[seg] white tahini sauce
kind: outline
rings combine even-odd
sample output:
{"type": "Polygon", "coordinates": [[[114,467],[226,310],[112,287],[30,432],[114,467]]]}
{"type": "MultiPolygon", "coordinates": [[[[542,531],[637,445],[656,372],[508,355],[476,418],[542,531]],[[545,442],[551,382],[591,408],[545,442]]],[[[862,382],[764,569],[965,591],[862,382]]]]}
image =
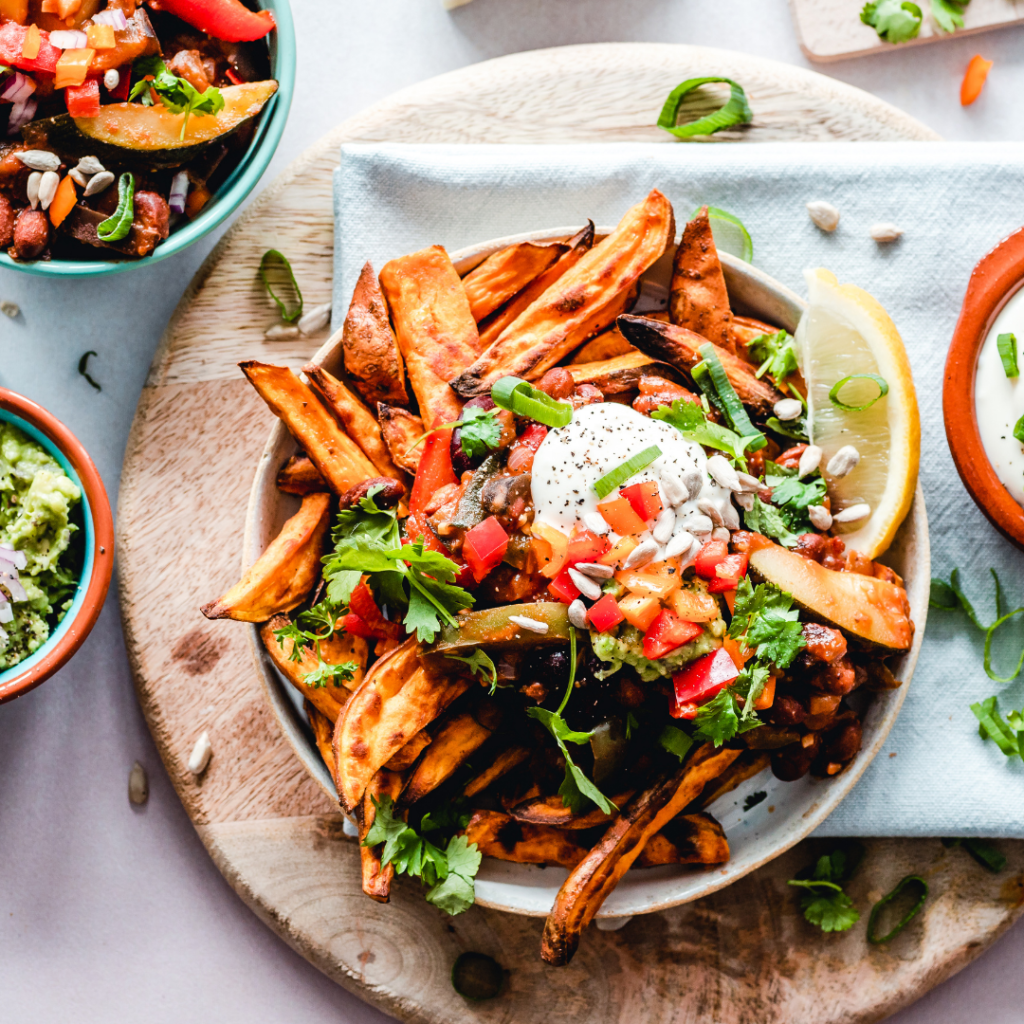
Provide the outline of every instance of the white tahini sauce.
{"type": "MultiPolygon", "coordinates": [[[[680,478],[689,470],[697,468],[705,481],[699,496],[680,505],[676,515],[697,511],[698,501],[713,500],[720,508],[731,501],[730,492],[713,481],[707,473],[705,452],[699,444],[685,440],[676,428],[666,423],[651,419],[627,406],[611,402],[592,404],[579,409],[566,427],[550,430],[538,450],[532,467],[532,488],[536,519],[567,534],[584,515],[597,511],[598,502],[609,501],[618,496],[618,490],[601,499],[593,489],[595,482],[649,446],[657,444],[663,454],[651,464],[625,481],[619,488],[650,480],[661,480],[662,473],[670,471],[680,478]]],[[[663,504],[669,505],[662,490],[663,504]]]]}
{"type": "Polygon", "coordinates": [[[1024,445],[1013,436],[1014,426],[1024,413],[1024,287],[1008,301],[995,320],[985,340],[978,360],[975,385],[975,401],[976,415],[983,447],[1000,480],[1014,499],[1024,506],[1024,445]],[[998,334],[1013,333],[1017,339],[1017,359],[1021,376],[1007,379],[997,348],[998,334]]]}

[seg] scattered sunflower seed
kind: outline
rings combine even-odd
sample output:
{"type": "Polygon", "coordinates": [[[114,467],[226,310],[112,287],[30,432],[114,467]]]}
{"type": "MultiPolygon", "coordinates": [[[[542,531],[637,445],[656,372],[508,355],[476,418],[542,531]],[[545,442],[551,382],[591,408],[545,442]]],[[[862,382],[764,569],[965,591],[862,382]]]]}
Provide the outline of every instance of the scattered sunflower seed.
{"type": "Polygon", "coordinates": [[[136,761],[130,771],[128,785],[128,795],[131,803],[138,806],[145,804],[148,799],[148,780],[146,772],[140,762],[136,761]]]}
{"type": "Polygon", "coordinates": [[[723,526],[730,530],[739,530],[741,525],[738,512],[735,506],[730,502],[726,502],[722,509],[723,515],[723,526]]]}
{"type": "Polygon", "coordinates": [[[711,540],[728,543],[731,537],[730,532],[726,527],[717,527],[712,531],[711,540]]]}
{"type": "Polygon", "coordinates": [[[746,511],[752,511],[756,494],[747,492],[742,492],[734,495],[734,499],[739,507],[746,511]]]}
{"type": "Polygon", "coordinates": [[[54,199],[60,180],[59,175],[54,171],[44,171],[39,184],[39,191],[38,195],[40,206],[44,211],[48,209],[54,199]]]}
{"type": "Polygon", "coordinates": [[[737,472],[737,476],[740,486],[739,491],[753,493],[759,490],[763,485],[759,479],[747,473],[741,472],[737,472]]]}
{"type": "Polygon", "coordinates": [[[835,231],[840,221],[840,213],[836,207],[825,201],[813,201],[806,204],[810,218],[815,225],[822,230],[830,233],[835,231]]]}
{"type": "Polygon", "coordinates": [[[779,420],[784,422],[798,419],[802,413],[803,409],[802,403],[798,400],[793,398],[784,398],[775,403],[773,407],[773,411],[779,420]]]}
{"type": "Polygon", "coordinates": [[[588,625],[587,622],[587,610],[582,600],[577,598],[569,605],[567,613],[570,623],[575,627],[579,629],[586,629],[588,625]]]}
{"type": "Polygon", "coordinates": [[[29,150],[15,154],[18,160],[30,169],[40,171],[56,171],[61,163],[60,157],[55,153],[42,150],[29,150]]]}
{"type": "Polygon", "coordinates": [[[12,319],[17,318],[20,313],[20,307],[14,302],[9,300],[0,301],[0,312],[12,319]]]}
{"type": "Polygon", "coordinates": [[[84,195],[88,197],[102,192],[114,183],[115,176],[112,172],[103,170],[91,177],[85,189],[84,195]]]}
{"type": "Polygon", "coordinates": [[[90,176],[101,173],[106,169],[96,156],[88,155],[79,160],[75,168],[83,174],[90,176]]]}
{"type": "Polygon", "coordinates": [[[714,455],[707,460],[707,469],[712,478],[721,486],[732,491],[740,490],[739,481],[736,472],[726,458],[720,455],[714,455]]]}
{"type": "Polygon", "coordinates": [[[799,459],[798,468],[798,478],[801,479],[818,469],[823,455],[822,449],[815,445],[808,445],[802,453],[799,459]]]}
{"type": "Polygon", "coordinates": [[[832,525],[833,518],[830,512],[823,505],[814,505],[808,507],[808,516],[813,526],[817,529],[823,531],[827,531],[832,525]]]}
{"type": "Polygon", "coordinates": [[[710,517],[706,515],[697,513],[692,513],[677,519],[676,525],[676,529],[681,531],[685,530],[696,536],[701,536],[711,533],[715,525],[710,517]]]}
{"type": "Polygon", "coordinates": [[[682,480],[683,485],[687,488],[688,496],[688,500],[695,500],[699,495],[703,488],[704,482],[703,474],[698,470],[694,468],[689,470],[684,473],[682,480]]]}
{"type": "Polygon", "coordinates": [[[103,76],[103,81],[104,85],[108,91],[112,92],[117,88],[120,83],[120,75],[118,69],[108,69],[103,76]]]}
{"type": "Polygon", "coordinates": [[[665,548],[664,557],[668,559],[680,556],[687,555],[696,544],[695,538],[688,532],[683,530],[673,536],[668,542],[665,548]]]}
{"type": "Polygon", "coordinates": [[[39,188],[42,177],[42,172],[34,171],[28,177],[26,185],[27,198],[33,211],[38,207],[39,197],[39,188]]]}
{"type": "Polygon", "coordinates": [[[715,502],[707,499],[698,501],[697,506],[698,510],[710,519],[712,523],[715,527],[720,527],[724,525],[724,521],[722,512],[715,502]]]}
{"type": "Polygon", "coordinates": [[[847,508],[837,513],[833,517],[833,522],[844,523],[851,523],[859,521],[868,517],[871,513],[871,509],[869,505],[865,503],[858,503],[847,508]]]}
{"type": "Polygon", "coordinates": [[[869,230],[870,237],[875,241],[879,243],[890,243],[899,239],[904,231],[893,223],[876,223],[869,230]]]}
{"type": "Polygon", "coordinates": [[[860,455],[857,449],[851,445],[846,445],[839,449],[829,461],[825,469],[832,477],[841,478],[847,476],[859,463],[860,455]]]}
{"type": "Polygon", "coordinates": [[[661,544],[667,543],[672,536],[675,524],[675,511],[671,508],[666,508],[659,515],[652,531],[652,535],[655,541],[661,544]]]}
{"type": "Polygon", "coordinates": [[[272,341],[289,340],[299,337],[300,332],[298,327],[293,325],[276,324],[265,331],[265,338],[272,341]]]}
{"type": "Polygon", "coordinates": [[[661,492],[668,506],[675,507],[689,499],[688,490],[681,480],[674,473],[667,471],[662,474],[661,481],[661,492]]]}
{"type": "Polygon", "coordinates": [[[637,545],[630,553],[623,565],[623,569],[628,569],[637,568],[647,564],[654,558],[658,551],[658,544],[652,539],[646,539],[637,545]]]}
{"type": "Polygon", "coordinates": [[[601,514],[597,512],[590,512],[583,515],[583,521],[588,530],[596,534],[602,536],[610,532],[610,527],[601,514]]]}
{"type": "Polygon", "coordinates": [[[209,763],[212,753],[212,746],[208,732],[204,731],[197,740],[191,753],[187,766],[189,771],[197,777],[203,774],[209,763]]]}
{"type": "Polygon", "coordinates": [[[306,335],[312,335],[326,328],[330,322],[331,302],[310,308],[299,320],[297,325],[300,332],[306,335]]]}
{"type": "Polygon", "coordinates": [[[585,575],[594,579],[603,580],[609,579],[614,575],[614,571],[613,567],[597,563],[577,563],[574,568],[585,575]]]}
{"type": "Polygon", "coordinates": [[[87,188],[89,181],[89,176],[81,172],[77,167],[69,170],[69,177],[77,184],[83,188],[87,188]]]}
{"type": "Polygon", "coordinates": [[[509,617],[509,621],[529,631],[540,634],[546,634],[549,629],[548,624],[525,616],[514,615],[509,617]]]}
{"type": "Polygon", "coordinates": [[[601,587],[595,580],[579,571],[575,568],[569,568],[568,573],[571,581],[582,594],[587,598],[595,601],[601,598],[602,592],[601,587]]]}

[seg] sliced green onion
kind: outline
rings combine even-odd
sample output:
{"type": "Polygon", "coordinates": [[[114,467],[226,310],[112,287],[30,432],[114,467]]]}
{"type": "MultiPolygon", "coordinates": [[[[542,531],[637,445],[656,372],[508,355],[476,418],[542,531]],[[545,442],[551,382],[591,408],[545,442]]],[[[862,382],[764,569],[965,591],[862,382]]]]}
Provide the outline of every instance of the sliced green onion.
{"type": "Polygon", "coordinates": [[[754,441],[748,447],[751,452],[764,448],[768,441],[761,432],[753,425],[726,372],[712,344],[706,342],[699,350],[724,409],[726,415],[735,431],[743,438],[754,437],[754,441]]]}
{"type": "Polygon", "coordinates": [[[720,398],[712,380],[708,366],[702,360],[691,369],[691,376],[700,389],[706,414],[710,412],[711,405],[722,415],[726,415],[725,407],[720,398]]]}
{"type": "Polygon", "coordinates": [[[657,120],[657,126],[680,138],[688,138],[700,135],[709,135],[731,126],[751,123],[753,114],[742,86],[728,78],[711,76],[688,79],[675,88],[668,96],[657,120]],[[731,88],[730,98],[720,109],[689,123],[680,125],[676,124],[684,98],[695,89],[709,83],[727,83],[731,88]]]}
{"type": "Polygon", "coordinates": [[[1019,376],[1017,357],[1017,345],[1015,335],[1011,333],[1003,333],[997,337],[997,347],[1006,377],[1011,378],[1019,376]]]}
{"type": "Polygon", "coordinates": [[[884,944],[895,938],[921,910],[928,897],[929,889],[927,882],[918,875],[908,875],[901,880],[892,891],[881,898],[872,909],[869,919],[867,930],[867,940],[873,944],[884,944]],[[898,897],[909,886],[918,886],[921,893],[917,901],[903,918],[885,936],[876,936],[876,925],[881,913],[886,905],[898,897]]]}
{"type": "MultiPolygon", "coordinates": [[[[716,249],[730,254],[750,263],[753,256],[753,244],[751,236],[743,223],[734,215],[717,207],[707,206],[708,217],[716,249]]],[[[691,215],[691,220],[699,214],[701,207],[691,215]]]]}
{"type": "Polygon", "coordinates": [[[549,427],[558,428],[568,425],[572,421],[573,409],[571,403],[560,401],[533,387],[526,381],[514,376],[507,376],[500,379],[492,386],[491,396],[496,405],[518,415],[533,419],[549,427]]]}
{"type": "Polygon", "coordinates": [[[593,488],[600,498],[604,498],[631,477],[645,468],[652,463],[663,454],[661,449],[656,445],[652,445],[633,456],[624,463],[603,476],[594,483],[593,488]]]}
{"type": "Polygon", "coordinates": [[[135,183],[133,175],[128,171],[121,175],[118,185],[118,205],[113,215],[99,224],[96,229],[98,238],[104,242],[112,242],[124,239],[129,233],[132,226],[134,214],[134,197],[135,183]]]}
{"type": "Polygon", "coordinates": [[[834,406],[845,411],[863,411],[869,408],[888,393],[889,387],[885,379],[876,374],[864,373],[866,374],[855,374],[845,377],[836,383],[829,392],[828,397],[834,406]],[[878,385],[879,393],[865,404],[857,406],[845,404],[838,397],[840,390],[852,380],[863,379],[874,381],[878,385]]]}
{"type": "Polygon", "coordinates": [[[1022,416],[1016,423],[1014,427],[1013,434],[1014,438],[1024,443],[1024,416],[1022,416]]]}
{"type": "Polygon", "coordinates": [[[271,249],[264,253],[260,263],[259,275],[266,291],[277,305],[282,319],[286,322],[293,322],[301,316],[303,311],[303,298],[289,261],[279,250],[271,249]],[[286,300],[281,298],[273,288],[287,286],[293,294],[286,300]],[[294,304],[294,308],[289,311],[288,304],[294,304]]]}

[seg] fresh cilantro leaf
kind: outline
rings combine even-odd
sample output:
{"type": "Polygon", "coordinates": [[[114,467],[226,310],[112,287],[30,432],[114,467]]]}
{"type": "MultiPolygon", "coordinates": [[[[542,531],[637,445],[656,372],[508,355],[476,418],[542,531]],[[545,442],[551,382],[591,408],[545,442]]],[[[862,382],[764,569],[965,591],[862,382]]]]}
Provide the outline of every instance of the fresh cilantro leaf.
{"type": "Polygon", "coordinates": [[[970,0],[931,0],[931,12],[938,27],[944,32],[951,33],[956,29],[964,27],[964,10],[970,0]]]}
{"type": "Polygon", "coordinates": [[[778,509],[761,501],[756,494],[753,498],[753,506],[751,510],[744,512],[744,522],[746,529],[759,533],[777,540],[783,545],[790,548],[795,547],[798,540],[798,535],[790,530],[785,519],[778,509]]]}
{"type": "Polygon", "coordinates": [[[496,667],[488,654],[482,648],[477,648],[467,658],[452,654],[447,654],[445,658],[465,663],[476,674],[480,676],[490,683],[490,689],[489,694],[493,695],[497,687],[497,676],[496,667]]]}
{"type": "Polygon", "coordinates": [[[799,441],[808,442],[809,438],[809,432],[807,420],[805,415],[801,415],[797,419],[783,422],[774,416],[768,417],[765,422],[768,429],[780,435],[799,441]]]}
{"type": "Polygon", "coordinates": [[[454,799],[446,801],[433,811],[424,815],[420,821],[419,829],[421,833],[441,830],[449,832],[460,831],[466,827],[471,816],[465,797],[459,797],[454,799]]]}
{"type": "Polygon", "coordinates": [[[773,662],[781,668],[789,667],[799,650],[806,645],[799,620],[799,611],[792,608],[792,596],[769,583],[753,587],[748,578],[742,578],[737,586],[733,617],[728,634],[734,639],[742,639],[747,647],[754,648],[759,661],[773,662]]]}
{"type": "Polygon", "coordinates": [[[748,347],[751,359],[761,364],[755,373],[759,379],[767,372],[778,382],[798,370],[796,340],[783,329],[773,334],[762,334],[752,340],[748,347]]]}
{"type": "Polygon", "coordinates": [[[152,92],[156,93],[163,105],[172,113],[185,113],[179,138],[183,139],[189,118],[193,114],[200,116],[218,114],[226,104],[220,89],[210,86],[201,93],[186,80],[171,73],[160,57],[153,56],[137,59],[132,69],[143,77],[132,89],[129,95],[129,102],[140,97],[143,104],[149,106],[153,105],[152,92]],[[145,76],[153,76],[151,81],[145,76]]]}
{"type": "Polygon", "coordinates": [[[716,748],[730,740],[738,733],[740,724],[736,709],[735,698],[729,687],[721,691],[711,700],[699,707],[694,722],[697,732],[697,738],[712,742],[716,748]]]}
{"type": "Polygon", "coordinates": [[[337,686],[352,679],[358,666],[354,660],[338,664],[330,664],[320,659],[317,669],[307,673],[303,677],[303,683],[307,686],[313,688],[320,688],[328,685],[337,686]]]}
{"type": "Polygon", "coordinates": [[[481,864],[482,856],[476,844],[470,844],[464,835],[456,835],[449,841],[446,851],[446,856],[449,873],[459,874],[467,878],[471,878],[475,876],[481,864]]]}
{"type": "Polygon", "coordinates": [[[733,692],[743,697],[743,708],[740,718],[741,724],[755,719],[755,703],[762,693],[770,675],[769,667],[755,662],[746,666],[740,673],[732,687],[733,692]]]}
{"type": "Polygon", "coordinates": [[[802,634],[802,626],[796,617],[799,613],[794,610],[792,619],[761,616],[753,624],[747,636],[748,646],[756,646],[757,658],[772,662],[782,669],[788,668],[801,648],[807,646],[802,634]]]}
{"type": "Polygon", "coordinates": [[[627,712],[625,726],[625,737],[627,741],[631,738],[633,731],[640,728],[640,723],[632,712],[627,712]]]}
{"type": "Polygon", "coordinates": [[[287,640],[291,640],[293,645],[288,657],[290,661],[301,662],[302,654],[302,649],[307,639],[305,632],[294,622],[290,622],[285,626],[274,630],[274,636],[283,652],[287,640]]]}
{"type": "Polygon", "coordinates": [[[479,407],[469,406],[464,409],[462,414],[460,439],[463,451],[471,458],[481,457],[498,448],[501,437],[501,424],[497,418],[500,409],[483,410],[479,407]]]}
{"type": "Polygon", "coordinates": [[[724,426],[709,421],[701,405],[682,399],[677,399],[669,406],[660,406],[651,413],[651,418],[668,423],[680,431],[686,439],[729,454],[735,460],[744,462],[746,448],[763,435],[756,434],[744,437],[724,426]]]}
{"type": "Polygon", "coordinates": [[[442,881],[432,887],[426,894],[426,900],[450,915],[455,916],[469,909],[475,903],[475,886],[473,880],[452,872],[442,881]]]}
{"type": "Polygon", "coordinates": [[[806,920],[827,932],[849,930],[861,917],[849,897],[844,893],[841,886],[853,873],[860,861],[863,852],[859,845],[852,848],[856,857],[850,857],[841,848],[819,858],[811,871],[801,872],[811,877],[799,877],[788,882],[790,886],[804,889],[800,901],[806,920]]]}
{"type": "Polygon", "coordinates": [[[917,37],[922,23],[922,13],[920,8],[909,0],[874,0],[865,4],[859,16],[862,22],[875,28],[880,38],[889,43],[901,43],[917,37]]]}
{"type": "Polygon", "coordinates": [[[666,725],[658,737],[658,742],[661,747],[670,753],[675,754],[681,763],[695,741],[683,730],[671,725],[666,725]]]}
{"type": "Polygon", "coordinates": [[[801,480],[794,476],[786,478],[772,488],[772,504],[778,508],[784,522],[789,529],[799,533],[807,532],[813,530],[807,511],[809,506],[821,504],[827,492],[826,482],[819,476],[806,481],[801,480]]]}
{"type": "Polygon", "coordinates": [[[361,845],[371,847],[383,843],[387,846],[388,862],[393,855],[398,840],[405,831],[413,832],[405,822],[393,815],[393,799],[389,796],[385,796],[378,801],[376,797],[371,797],[375,811],[375,817],[361,845]]]}

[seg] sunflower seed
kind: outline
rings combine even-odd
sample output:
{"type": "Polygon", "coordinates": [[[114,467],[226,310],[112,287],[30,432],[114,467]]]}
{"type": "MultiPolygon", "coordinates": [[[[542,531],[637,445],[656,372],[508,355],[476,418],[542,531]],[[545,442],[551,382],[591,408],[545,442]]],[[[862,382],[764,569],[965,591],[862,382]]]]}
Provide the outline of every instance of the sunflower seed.
{"type": "Polygon", "coordinates": [[[610,566],[597,563],[578,563],[573,567],[585,575],[593,579],[604,580],[610,579],[614,574],[614,569],[610,566]]]}
{"type": "Polygon", "coordinates": [[[684,530],[673,536],[666,545],[664,556],[667,559],[687,555],[694,546],[699,546],[692,534],[684,530]]]}
{"type": "Polygon", "coordinates": [[[833,520],[831,513],[823,505],[815,505],[807,507],[808,516],[813,526],[817,529],[823,531],[827,531],[831,527],[833,520]]]}
{"type": "Polygon", "coordinates": [[[208,732],[204,731],[197,740],[191,753],[187,766],[189,771],[197,777],[203,774],[209,763],[212,753],[212,746],[208,732]]]}
{"type": "Polygon", "coordinates": [[[676,526],[677,530],[686,530],[698,537],[704,535],[710,534],[714,526],[712,519],[706,515],[695,513],[691,513],[686,516],[677,518],[676,526]]]}
{"type": "Polygon", "coordinates": [[[688,494],[688,500],[694,500],[698,497],[702,490],[704,485],[704,478],[702,473],[696,469],[690,469],[685,472],[682,478],[682,483],[686,487],[688,494]]]}
{"type": "Polygon", "coordinates": [[[738,506],[745,511],[751,511],[753,508],[755,496],[753,493],[736,493],[733,497],[738,506]]]}
{"type": "Polygon", "coordinates": [[[20,313],[20,308],[17,303],[9,300],[0,301],[0,312],[12,319],[16,319],[20,313]]]}
{"type": "Polygon", "coordinates": [[[741,525],[739,515],[736,508],[730,501],[726,501],[723,506],[722,510],[723,514],[723,525],[730,530],[739,530],[741,525]]]}
{"type": "Polygon", "coordinates": [[[44,211],[48,209],[54,199],[60,180],[59,175],[54,171],[43,171],[42,177],[39,183],[38,197],[40,206],[44,211]]]}
{"type": "Polygon", "coordinates": [[[571,581],[582,594],[587,598],[594,601],[598,600],[602,595],[601,586],[593,579],[574,568],[569,568],[568,573],[571,581]]]}
{"type": "Polygon", "coordinates": [[[652,560],[658,551],[658,544],[652,539],[646,539],[639,544],[632,550],[624,563],[623,568],[628,569],[637,568],[646,564],[652,560]]]}
{"type": "Polygon", "coordinates": [[[88,155],[79,160],[75,168],[83,174],[90,176],[104,172],[106,169],[96,156],[88,155]]]}
{"type": "Polygon", "coordinates": [[[33,211],[38,207],[39,187],[42,177],[42,173],[38,171],[34,171],[28,176],[26,187],[28,200],[33,211]]]}
{"type": "Polygon", "coordinates": [[[904,231],[895,224],[884,222],[873,224],[869,231],[870,237],[875,241],[879,243],[890,243],[899,239],[904,231]]]}
{"type": "Polygon", "coordinates": [[[587,610],[582,600],[577,598],[569,605],[567,614],[570,622],[573,626],[579,629],[585,629],[588,627],[587,618],[587,610]]]}
{"type": "Polygon", "coordinates": [[[697,502],[698,511],[710,518],[714,526],[719,527],[724,525],[724,520],[721,511],[715,502],[708,499],[704,499],[697,502]]]}
{"type": "Polygon", "coordinates": [[[148,798],[148,780],[146,772],[140,762],[136,761],[130,771],[128,783],[128,795],[131,803],[138,806],[145,804],[148,798]]]}
{"type": "Polygon", "coordinates": [[[821,448],[815,445],[808,445],[800,456],[798,466],[798,478],[801,479],[818,469],[823,453],[821,448]]]}
{"type": "Polygon", "coordinates": [[[88,197],[104,191],[114,182],[115,176],[112,172],[103,170],[91,177],[85,189],[84,196],[88,197]]]}
{"type": "Polygon", "coordinates": [[[871,513],[871,507],[866,503],[858,503],[847,508],[837,513],[833,517],[833,522],[844,523],[851,523],[859,521],[868,517],[871,513]]]}
{"type": "Polygon", "coordinates": [[[793,398],[784,398],[774,404],[773,409],[776,416],[779,420],[784,422],[798,419],[802,413],[803,409],[802,403],[798,400],[793,398]]]}
{"type": "Polygon", "coordinates": [[[720,486],[732,491],[740,490],[740,484],[735,470],[724,456],[716,455],[707,460],[707,469],[712,477],[720,486]]]}
{"type": "Polygon", "coordinates": [[[291,325],[278,324],[271,327],[265,331],[265,339],[272,341],[290,340],[299,337],[299,331],[298,327],[291,325]]]}
{"type": "Polygon", "coordinates": [[[669,506],[675,507],[689,499],[689,493],[687,488],[677,475],[667,470],[661,477],[661,492],[669,506]]]}
{"type": "Polygon", "coordinates": [[[860,459],[860,455],[857,449],[851,445],[845,445],[829,460],[825,470],[831,475],[837,478],[845,477],[856,467],[860,459]]]}
{"type": "Polygon", "coordinates": [[[103,81],[104,85],[108,91],[112,92],[117,89],[120,82],[120,75],[118,70],[113,68],[106,71],[103,77],[103,81]]]}
{"type": "Polygon", "coordinates": [[[85,175],[78,168],[74,168],[69,171],[69,177],[77,184],[83,188],[87,188],[89,181],[89,176],[85,175]]]}
{"type": "Polygon", "coordinates": [[[584,525],[592,532],[600,536],[602,536],[610,532],[610,526],[599,512],[590,512],[583,515],[583,519],[584,525]]]}
{"type": "Polygon", "coordinates": [[[305,335],[312,335],[326,328],[330,321],[331,303],[330,302],[310,308],[298,321],[298,330],[305,335]]]}
{"type": "Polygon", "coordinates": [[[836,207],[825,201],[813,201],[806,204],[809,216],[813,223],[822,230],[831,233],[837,229],[840,219],[840,213],[836,207]]]}
{"type": "Polygon", "coordinates": [[[728,543],[731,537],[730,532],[726,527],[718,527],[712,531],[711,540],[728,543]]]}
{"type": "Polygon", "coordinates": [[[25,166],[38,171],[56,171],[61,163],[61,159],[56,153],[40,150],[30,150],[14,154],[25,166]]]}
{"type": "Polygon", "coordinates": [[[753,493],[758,491],[763,486],[761,481],[757,478],[749,474],[741,472],[737,472],[737,476],[740,484],[739,492],[749,493],[753,493]]]}
{"type": "Polygon", "coordinates": [[[549,630],[548,624],[528,617],[515,615],[516,616],[509,616],[509,621],[529,631],[539,634],[546,634],[549,630]]]}
{"type": "Polygon", "coordinates": [[[659,514],[652,531],[652,535],[655,541],[661,544],[665,544],[672,536],[676,517],[673,508],[666,508],[659,514]]]}

